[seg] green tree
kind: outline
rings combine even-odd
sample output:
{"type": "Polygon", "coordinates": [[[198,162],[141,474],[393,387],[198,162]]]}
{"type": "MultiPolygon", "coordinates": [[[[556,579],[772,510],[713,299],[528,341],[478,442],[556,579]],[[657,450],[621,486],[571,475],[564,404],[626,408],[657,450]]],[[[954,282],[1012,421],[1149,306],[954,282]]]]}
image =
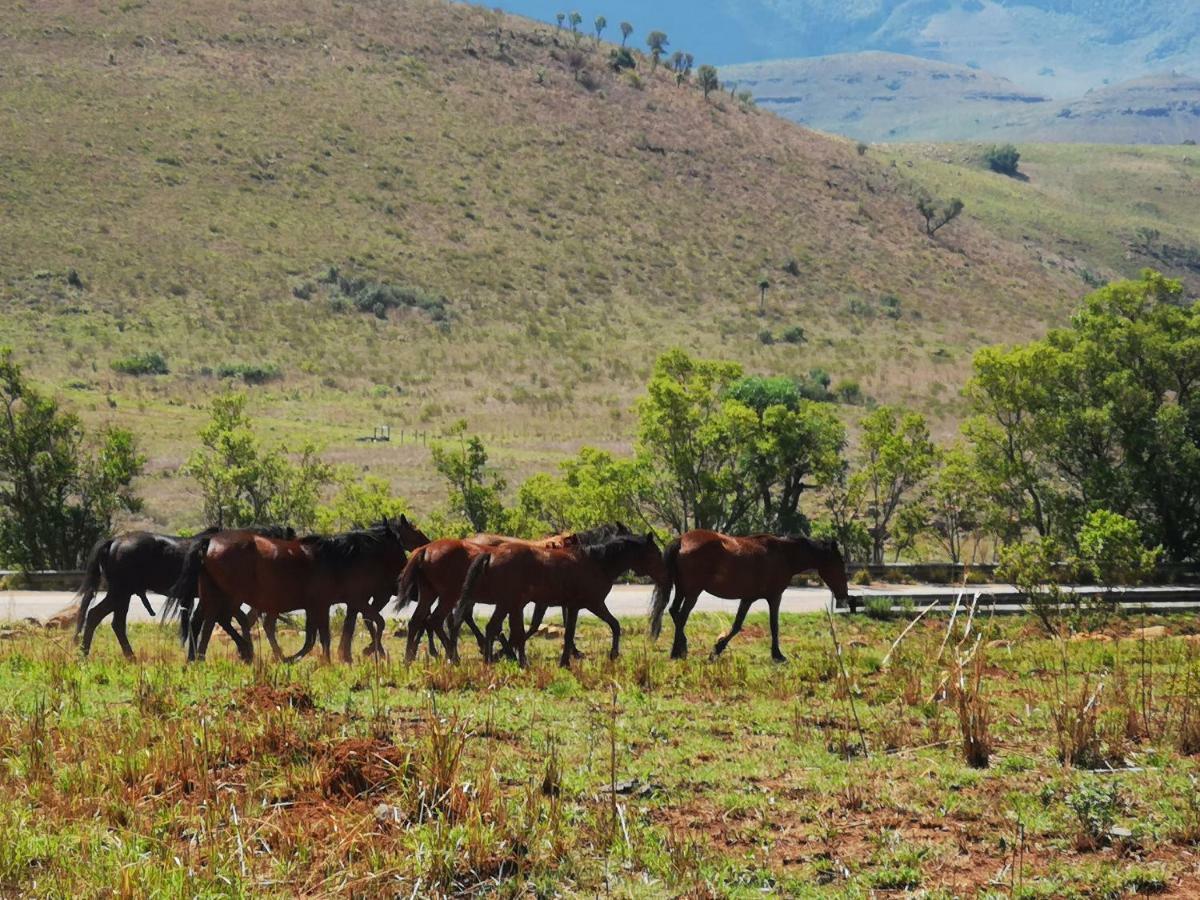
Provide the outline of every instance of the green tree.
{"type": "Polygon", "coordinates": [[[131,486],[145,462],[130,431],[112,428],[102,431],[98,448],[90,452],[79,419],[29,384],[8,348],[0,348],[0,562],[25,570],[76,568],[100,537],[110,532],[117,513],[139,511],[142,504],[131,486]]]}
{"type": "Polygon", "coordinates": [[[488,466],[488,454],[482,440],[477,436],[467,434],[465,420],[459,420],[447,432],[447,436],[455,440],[453,444],[437,444],[431,449],[435,469],[447,481],[449,489],[449,508],[451,515],[461,518],[476,532],[505,531],[508,522],[501,497],[508,484],[500,474],[488,466]]]}
{"type": "Polygon", "coordinates": [[[985,160],[991,170],[1012,177],[1018,175],[1020,154],[1016,147],[1010,144],[999,146],[992,146],[985,153],[985,160]]]}
{"type": "Polygon", "coordinates": [[[646,481],[643,500],[651,517],[680,533],[694,527],[730,531],[763,528],[782,531],[803,530],[808,523],[799,512],[800,496],[815,484],[833,477],[839,466],[844,430],[830,407],[804,399],[794,385],[756,385],[743,382],[741,367],[734,363],[693,359],[681,350],[671,350],[658,358],[645,396],[639,400],[638,459],[644,467],[646,481]]]}
{"type": "Polygon", "coordinates": [[[939,453],[934,471],[920,502],[901,508],[901,513],[906,514],[905,531],[927,534],[934,538],[954,564],[959,564],[967,558],[970,547],[972,556],[990,521],[985,474],[980,471],[976,458],[969,448],[959,445],[939,453]]]}
{"type": "Polygon", "coordinates": [[[851,479],[861,494],[872,542],[872,563],[878,565],[884,562],[884,550],[890,536],[890,525],[899,508],[922,484],[932,469],[938,453],[931,440],[927,423],[921,414],[882,405],[863,419],[860,447],[860,464],[851,479]]]}
{"type": "Polygon", "coordinates": [[[646,39],[646,43],[651,52],[652,62],[652,71],[656,70],[661,60],[661,58],[669,42],[667,35],[663,31],[656,30],[649,33],[646,39]]]}
{"type": "Polygon", "coordinates": [[[1113,283],[1089,295],[1068,328],[1052,330],[1044,339],[1014,349],[988,348],[976,354],[975,372],[966,390],[977,414],[967,424],[967,434],[975,443],[984,466],[994,468],[998,482],[1005,486],[1011,515],[1019,524],[1072,545],[1084,516],[1091,510],[1106,509],[1139,522],[1148,545],[1161,545],[1168,560],[1181,561],[1195,556],[1200,539],[1200,303],[1184,304],[1181,283],[1147,271],[1140,280],[1113,283]]]}
{"type": "Polygon", "coordinates": [[[926,233],[930,237],[934,236],[936,232],[957,218],[965,210],[965,205],[961,199],[953,198],[947,203],[943,204],[926,194],[922,194],[917,201],[917,208],[924,220],[926,233]]]}
{"type": "Polygon", "coordinates": [[[715,67],[706,64],[701,66],[698,70],[697,75],[697,79],[706,99],[712,91],[717,90],[720,85],[717,71],[715,67]]]}
{"type": "Polygon", "coordinates": [[[566,18],[566,14],[562,12],[558,12],[555,17],[556,19],[556,30],[561,31],[563,25],[566,18]]]}
{"type": "Polygon", "coordinates": [[[321,489],[333,480],[335,470],[318,456],[315,446],[309,442],[302,446],[295,461],[290,460],[286,447],[264,448],[254,433],[253,426],[246,409],[247,399],[245,393],[227,392],[213,399],[210,422],[199,432],[201,447],[194,452],[182,471],[200,483],[206,523],[223,527],[240,527],[255,524],[279,524],[307,530],[315,524],[321,489]]]}
{"type": "Polygon", "coordinates": [[[1110,592],[1116,587],[1142,584],[1151,577],[1161,554],[1161,548],[1146,549],[1141,528],[1136,521],[1104,509],[1092,510],[1084,522],[1077,536],[1080,563],[1110,592]]]}
{"type": "Polygon", "coordinates": [[[580,36],[578,29],[583,20],[582,14],[577,11],[573,11],[569,14],[568,19],[575,42],[578,44],[580,36]]]}
{"type": "Polygon", "coordinates": [[[640,499],[646,490],[643,471],[635,459],[620,459],[607,451],[584,447],[576,457],[561,463],[561,477],[542,473],[532,476],[519,488],[517,506],[517,529],[521,534],[540,535],[549,532],[578,531],[613,522],[621,522],[636,528],[648,525],[641,512],[640,499]]]}
{"type": "Polygon", "coordinates": [[[335,477],[340,489],[337,495],[327,504],[318,507],[316,513],[316,529],[322,532],[338,532],[371,525],[385,518],[392,519],[411,512],[409,504],[403,499],[392,494],[391,487],[387,479],[370,475],[360,479],[354,471],[347,468],[337,473],[335,477]]]}
{"type": "Polygon", "coordinates": [[[625,47],[628,39],[634,31],[632,24],[627,21],[622,21],[619,26],[622,36],[622,42],[621,46],[625,47]]]}
{"type": "Polygon", "coordinates": [[[600,42],[602,33],[607,26],[607,19],[602,15],[595,16],[594,23],[593,22],[597,46],[600,42]]]}

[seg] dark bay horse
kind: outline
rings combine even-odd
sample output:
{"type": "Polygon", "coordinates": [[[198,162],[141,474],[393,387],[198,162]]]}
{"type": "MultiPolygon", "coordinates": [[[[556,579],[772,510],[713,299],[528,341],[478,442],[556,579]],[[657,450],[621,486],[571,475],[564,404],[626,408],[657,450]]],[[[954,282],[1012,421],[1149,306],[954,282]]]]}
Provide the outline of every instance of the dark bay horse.
{"type": "MultiPolygon", "coordinates": [[[[146,595],[150,592],[168,594],[179,579],[186,557],[198,540],[208,538],[220,531],[218,527],[211,527],[195,536],[190,537],[142,532],[132,532],[100,541],[92,549],[86,567],[84,580],[77,594],[80,606],[76,627],[76,637],[82,632],[81,649],[84,656],[89,654],[95,630],[105,617],[112,613],[112,627],[126,657],[131,659],[134,654],[128,639],[126,621],[131,597],[139,596],[150,615],[155,614],[146,595]],[[107,587],[105,597],[93,608],[91,604],[103,581],[107,587]]],[[[294,530],[283,527],[253,527],[246,531],[273,537],[295,537],[294,530]]],[[[181,632],[186,637],[192,605],[195,598],[193,594],[180,599],[181,632]]]]}
{"type": "Polygon", "coordinates": [[[214,625],[219,624],[231,636],[243,660],[253,660],[253,644],[231,625],[236,611],[243,604],[263,613],[276,615],[293,610],[306,611],[306,634],[304,648],[286,659],[291,662],[307,654],[319,636],[325,660],[329,659],[330,644],[329,611],[332,604],[343,602],[363,615],[372,631],[373,648],[382,648],[383,617],[370,605],[371,598],[396,582],[406,558],[397,522],[385,521],[373,527],[328,537],[312,536],[299,540],[282,540],[247,534],[220,533],[197,541],[187,557],[182,574],[172,591],[169,605],[194,592],[199,595],[199,611],[205,622],[198,642],[189,641],[188,660],[204,657],[214,625]]]}
{"type": "MultiPolygon", "coordinates": [[[[591,542],[616,534],[628,533],[628,529],[621,523],[611,523],[586,532],[557,534],[538,540],[528,540],[492,534],[479,534],[467,539],[445,539],[433,542],[413,553],[401,577],[397,601],[398,609],[411,604],[417,604],[409,621],[406,657],[409,662],[415,659],[422,632],[428,633],[432,651],[433,634],[437,635],[453,660],[457,658],[457,641],[451,638],[445,626],[458,603],[469,566],[475,558],[509,544],[546,548],[563,548],[576,546],[582,542],[591,542]]],[[[537,631],[547,607],[540,604],[535,609],[530,631],[537,631]]],[[[485,651],[484,636],[472,618],[465,621],[478,640],[481,651],[485,651]]]]}
{"type": "Polygon", "coordinates": [[[719,639],[712,652],[714,657],[722,653],[732,637],[740,631],[751,604],[758,599],[766,599],[769,608],[773,660],[786,661],[779,647],[778,617],[782,594],[795,574],[814,569],[838,600],[849,599],[844,559],[836,543],[831,541],[817,541],[804,536],[778,536],[766,534],[736,537],[705,530],[692,530],[668,545],[663,554],[668,576],[663,588],[654,592],[651,614],[651,635],[657,637],[661,630],[663,613],[674,589],[675,598],[670,610],[675,628],[671,659],[687,656],[686,622],[701,592],[705,591],[718,597],[741,601],[731,630],[719,639]]]}
{"type": "Polygon", "coordinates": [[[560,665],[570,665],[578,614],[585,609],[604,621],[612,631],[611,660],[619,655],[620,625],[604,603],[616,579],[627,571],[652,579],[661,590],[667,576],[662,555],[652,535],[618,535],[566,548],[549,548],[507,543],[486,554],[479,554],[471,564],[454,615],[453,640],[457,639],[460,625],[469,618],[475,600],[495,604],[495,612],[487,628],[485,658],[491,661],[491,646],[506,616],[509,620],[510,637],[521,665],[526,665],[524,608],[528,603],[563,607],[565,633],[560,665]]]}

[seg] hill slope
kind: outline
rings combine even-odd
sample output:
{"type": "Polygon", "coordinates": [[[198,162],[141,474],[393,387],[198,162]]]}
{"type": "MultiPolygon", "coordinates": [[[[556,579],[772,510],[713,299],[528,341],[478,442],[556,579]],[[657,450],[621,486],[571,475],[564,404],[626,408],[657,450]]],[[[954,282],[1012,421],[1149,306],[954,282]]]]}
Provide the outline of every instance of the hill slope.
{"type": "Polygon", "coordinates": [[[586,41],[579,77],[569,69],[571,40],[528,22],[442,2],[197,2],[183,16],[148,2],[99,7],[75,0],[0,9],[0,105],[6,120],[0,140],[0,341],[14,344],[34,376],[55,385],[91,421],[115,420],[136,426],[152,453],[151,510],[161,522],[197,524],[189,485],[174,476],[226,365],[279,366],[283,377],[255,390],[255,410],[276,434],[318,438],[334,459],[382,470],[419,501],[433,490],[423,446],[366,449],[352,440],[378,422],[430,431],[463,415],[499,447],[501,462],[519,472],[546,465],[582,440],[622,447],[630,432],[629,407],[659,350],[670,345],[741,359],[756,371],[792,373],[822,364],[880,399],[916,403],[949,424],[971,348],[996,337],[986,318],[1003,297],[1008,339],[1028,338],[1062,317],[1085,286],[1076,273],[966,219],[932,242],[918,231],[909,178],[841,140],[818,135],[644,71],[639,83],[610,73],[586,41]],[[111,361],[146,349],[164,354],[172,374],[149,379],[117,375],[111,361]],[[762,344],[760,332],[803,326],[808,344],[762,344]],[[353,282],[327,283],[331,266],[342,275],[392,286],[383,293],[353,282]],[[903,302],[899,320],[873,314],[888,293],[903,302]],[[757,281],[771,279],[767,316],[757,316],[757,281]]]}

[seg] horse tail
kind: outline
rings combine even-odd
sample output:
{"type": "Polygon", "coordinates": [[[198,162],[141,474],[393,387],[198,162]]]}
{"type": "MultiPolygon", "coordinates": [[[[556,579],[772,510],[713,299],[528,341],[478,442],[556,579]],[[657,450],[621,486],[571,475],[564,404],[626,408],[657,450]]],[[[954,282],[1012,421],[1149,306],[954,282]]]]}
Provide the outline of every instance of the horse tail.
{"type": "Polygon", "coordinates": [[[419,593],[421,569],[424,563],[425,547],[420,547],[409,558],[400,576],[394,606],[397,611],[417,602],[419,593]]]}
{"type": "Polygon", "coordinates": [[[80,603],[77,617],[76,632],[77,636],[85,624],[89,607],[99,589],[103,571],[113,539],[106,538],[97,542],[92,549],[87,560],[84,579],[74,598],[80,603]]]}
{"type": "Polygon", "coordinates": [[[661,584],[656,584],[653,592],[650,619],[650,631],[651,637],[657,639],[661,632],[663,614],[671,598],[672,590],[677,580],[678,566],[678,557],[681,545],[680,539],[676,539],[665,547],[663,554],[666,576],[661,584]]]}
{"type": "MultiPolygon", "coordinates": [[[[181,606],[190,607],[193,600],[198,594],[199,577],[202,570],[204,558],[212,538],[205,536],[194,540],[185,557],[180,576],[169,592],[162,614],[164,623],[179,611],[181,606]]],[[[189,616],[180,616],[180,641],[186,643],[190,638],[189,616]]]]}
{"type": "Polygon", "coordinates": [[[490,554],[482,553],[473,561],[468,569],[458,603],[455,608],[453,618],[453,627],[456,635],[465,621],[471,614],[473,605],[475,601],[473,594],[479,579],[489,567],[491,560],[490,554]]]}

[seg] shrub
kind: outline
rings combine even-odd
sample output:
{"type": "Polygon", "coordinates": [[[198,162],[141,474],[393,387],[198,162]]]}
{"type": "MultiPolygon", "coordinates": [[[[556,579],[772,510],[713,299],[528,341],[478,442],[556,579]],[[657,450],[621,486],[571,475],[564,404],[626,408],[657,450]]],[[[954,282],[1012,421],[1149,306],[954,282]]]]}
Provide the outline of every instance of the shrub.
{"type": "Polygon", "coordinates": [[[239,378],[247,384],[258,385],[282,378],[282,371],[278,365],[272,363],[264,364],[225,363],[218,366],[216,372],[217,376],[221,378],[239,378]]]}
{"type": "Polygon", "coordinates": [[[891,597],[881,596],[874,596],[867,598],[864,610],[867,617],[879,621],[889,621],[892,617],[892,612],[893,602],[891,597]]]}
{"type": "Polygon", "coordinates": [[[773,333],[769,330],[763,329],[758,335],[760,342],[765,345],[772,345],[776,342],[773,333]]]}
{"type": "Polygon", "coordinates": [[[613,49],[610,53],[609,60],[610,67],[615,71],[620,72],[623,70],[632,70],[636,69],[636,62],[631,52],[627,48],[622,47],[613,49]]]}
{"type": "Polygon", "coordinates": [[[1020,154],[1016,147],[1011,144],[990,147],[985,153],[984,160],[992,171],[1009,176],[1014,176],[1018,174],[1020,154]]]}
{"type": "Polygon", "coordinates": [[[861,141],[857,143],[856,147],[858,155],[862,156],[866,154],[870,146],[866,143],[861,141]]]}
{"type": "Polygon", "coordinates": [[[897,296],[893,294],[889,294],[880,299],[880,304],[884,311],[884,315],[894,319],[899,319],[901,316],[901,299],[897,296]]]}
{"type": "Polygon", "coordinates": [[[856,381],[852,380],[842,380],[834,387],[833,392],[839,402],[850,405],[857,405],[863,403],[863,395],[860,384],[856,381]]]}
{"type": "Polygon", "coordinates": [[[1115,820],[1118,803],[1117,785],[1113,783],[1103,784],[1094,780],[1080,782],[1078,787],[1066,796],[1066,803],[1075,816],[1080,830],[1076,838],[1076,847],[1080,850],[1093,850],[1106,845],[1109,841],[1111,830],[1115,820]]]}
{"type": "Polygon", "coordinates": [[[425,312],[435,323],[448,319],[446,298],[410,285],[384,283],[367,279],[343,276],[336,267],[331,267],[320,280],[330,287],[330,307],[338,313],[352,308],[362,312],[368,312],[385,319],[389,310],[399,308],[411,308],[425,312]]]}
{"type": "Polygon", "coordinates": [[[149,375],[164,375],[169,373],[168,365],[164,357],[158,352],[149,352],[142,354],[137,354],[114,360],[110,366],[119,373],[136,376],[149,375]]]}
{"type": "Polygon", "coordinates": [[[792,344],[802,344],[806,342],[806,335],[804,329],[800,326],[791,326],[782,333],[781,337],[784,342],[792,344]]]}

